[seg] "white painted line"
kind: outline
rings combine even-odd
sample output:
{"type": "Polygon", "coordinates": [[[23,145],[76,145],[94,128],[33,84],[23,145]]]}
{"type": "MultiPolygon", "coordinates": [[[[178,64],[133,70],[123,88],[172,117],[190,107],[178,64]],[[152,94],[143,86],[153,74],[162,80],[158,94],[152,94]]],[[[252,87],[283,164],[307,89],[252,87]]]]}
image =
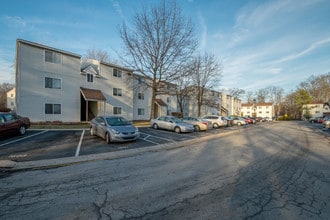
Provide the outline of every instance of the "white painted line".
{"type": "Polygon", "coordinates": [[[44,133],[48,132],[48,130],[44,130],[44,131],[28,136],[26,136],[22,138],[8,142],[5,143],[0,145],[0,147],[3,146],[17,142],[21,141],[22,140],[30,138],[44,133]]]}
{"type": "Polygon", "coordinates": [[[81,146],[83,138],[85,131],[85,129],[84,129],[81,135],[81,137],[78,145],[76,151],[75,157],[79,156],[81,146]]]}
{"type": "Polygon", "coordinates": [[[157,145],[161,143],[152,142],[154,141],[147,140],[147,138],[148,138],[152,135],[148,135],[144,138],[143,139],[143,140],[157,145]]]}
{"type": "Polygon", "coordinates": [[[149,138],[149,136],[154,137],[158,139],[162,139],[170,142],[174,142],[174,141],[170,139],[164,138],[157,136],[151,135],[144,133],[141,132],[141,134],[144,134],[148,136],[149,138]]]}

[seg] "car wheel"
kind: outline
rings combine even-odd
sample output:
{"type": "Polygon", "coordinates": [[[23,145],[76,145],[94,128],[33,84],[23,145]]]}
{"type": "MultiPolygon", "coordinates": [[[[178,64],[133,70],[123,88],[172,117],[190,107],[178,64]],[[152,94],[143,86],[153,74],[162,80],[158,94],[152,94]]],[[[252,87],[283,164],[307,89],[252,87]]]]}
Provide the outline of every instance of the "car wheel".
{"type": "Polygon", "coordinates": [[[91,136],[95,136],[95,133],[92,127],[90,127],[90,132],[91,136]]]}
{"type": "Polygon", "coordinates": [[[219,129],[219,125],[216,123],[214,123],[213,126],[213,128],[217,129],[218,127],[219,129]]]}
{"type": "Polygon", "coordinates": [[[157,130],[159,128],[157,124],[155,124],[157,123],[153,124],[153,128],[157,130]]]}
{"type": "Polygon", "coordinates": [[[181,131],[180,127],[175,127],[174,130],[176,133],[180,133],[181,131]]]}
{"type": "Polygon", "coordinates": [[[198,132],[200,131],[200,127],[197,125],[195,125],[194,128],[195,131],[198,132]]]}
{"type": "Polygon", "coordinates": [[[106,138],[105,136],[106,140],[106,143],[109,144],[112,142],[111,135],[108,133],[106,133],[106,138]]]}
{"type": "Polygon", "coordinates": [[[22,124],[19,128],[19,133],[20,135],[24,135],[26,132],[26,127],[23,125],[22,124]]]}

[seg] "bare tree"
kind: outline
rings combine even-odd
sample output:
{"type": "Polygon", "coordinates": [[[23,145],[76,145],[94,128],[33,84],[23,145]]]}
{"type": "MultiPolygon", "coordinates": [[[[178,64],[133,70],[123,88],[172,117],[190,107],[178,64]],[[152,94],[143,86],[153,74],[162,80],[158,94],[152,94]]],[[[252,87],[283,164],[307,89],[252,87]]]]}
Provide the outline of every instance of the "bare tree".
{"type": "Polygon", "coordinates": [[[267,87],[269,93],[268,97],[269,96],[270,101],[274,104],[276,118],[280,113],[281,111],[281,103],[283,99],[284,93],[284,92],[283,88],[278,87],[274,86],[269,86],[271,87],[267,87]]]}
{"type": "Polygon", "coordinates": [[[214,55],[205,53],[205,55],[196,57],[191,65],[192,69],[192,83],[194,87],[194,92],[190,95],[197,100],[198,112],[198,116],[202,115],[201,114],[201,109],[202,105],[206,104],[211,106],[215,106],[217,104],[211,102],[206,96],[206,92],[212,90],[214,86],[218,85],[218,81],[219,82],[222,75],[223,68],[222,64],[218,61],[214,55]]]}
{"type": "Polygon", "coordinates": [[[309,92],[313,100],[318,101],[326,102],[330,100],[330,73],[329,73],[317,76],[312,75],[305,81],[300,83],[299,88],[303,89],[309,92]]]}
{"type": "Polygon", "coordinates": [[[256,100],[258,103],[262,103],[266,102],[267,99],[269,95],[268,89],[266,88],[262,88],[264,89],[259,89],[256,93],[256,100]]]}
{"type": "Polygon", "coordinates": [[[191,57],[197,48],[197,42],[194,35],[194,29],[191,21],[186,19],[182,16],[181,9],[178,8],[175,1],[167,1],[163,0],[158,6],[143,6],[142,11],[134,16],[132,28],[130,30],[124,21],[120,28],[120,35],[124,44],[124,53],[121,58],[130,68],[151,80],[151,84],[147,85],[151,88],[152,94],[150,115],[150,119],[154,117],[154,105],[156,98],[160,91],[159,86],[167,82],[171,82],[179,77],[181,68],[191,57]]]}
{"type": "Polygon", "coordinates": [[[245,91],[242,89],[237,88],[233,88],[228,90],[228,94],[237,99],[239,99],[244,93],[245,95],[245,91]]]}
{"type": "Polygon", "coordinates": [[[105,62],[110,62],[110,59],[108,53],[106,51],[99,49],[88,49],[87,52],[86,58],[92,59],[105,62]]]}
{"type": "Polygon", "coordinates": [[[253,91],[250,91],[246,92],[246,99],[247,103],[253,103],[254,98],[255,100],[254,96],[254,92],[253,91]]]}

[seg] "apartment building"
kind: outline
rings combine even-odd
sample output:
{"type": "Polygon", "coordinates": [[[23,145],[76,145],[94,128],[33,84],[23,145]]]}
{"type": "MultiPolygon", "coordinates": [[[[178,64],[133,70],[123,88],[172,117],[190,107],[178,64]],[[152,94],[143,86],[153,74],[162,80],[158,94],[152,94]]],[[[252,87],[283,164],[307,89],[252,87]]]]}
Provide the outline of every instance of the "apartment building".
{"type": "Polygon", "coordinates": [[[326,116],[330,116],[330,108],[329,103],[325,103],[320,101],[313,101],[303,106],[303,109],[302,116],[308,115],[312,118],[314,118],[326,116]]]}
{"type": "MultiPolygon", "coordinates": [[[[120,115],[130,120],[147,120],[150,118],[151,92],[143,83],[144,77],[135,75],[132,70],[114,64],[88,59],[82,59],[81,55],[20,39],[16,40],[16,92],[15,96],[16,108],[17,113],[21,115],[28,116],[33,122],[46,121],[77,122],[84,121],[88,121],[98,115],[106,114],[113,115],[120,115]]],[[[155,116],[162,115],[177,111],[177,102],[175,97],[165,94],[157,97],[155,105],[155,116]]]]}
{"type": "Polygon", "coordinates": [[[274,107],[273,103],[255,103],[257,104],[251,103],[243,103],[241,106],[241,116],[260,117],[266,117],[271,118],[276,115],[275,114],[274,107]]]}
{"type": "MultiPolygon", "coordinates": [[[[21,115],[28,116],[32,122],[58,121],[65,122],[75,122],[88,121],[98,115],[120,115],[130,120],[150,120],[151,111],[151,105],[154,105],[154,116],[169,115],[179,112],[178,101],[175,93],[177,85],[165,82],[160,88],[160,93],[152,104],[152,93],[150,87],[150,79],[134,73],[130,69],[110,63],[89,59],[82,59],[81,55],[21,39],[16,40],[16,87],[13,95],[15,108],[16,112],[21,115]]],[[[222,115],[227,116],[239,112],[241,107],[241,101],[223,93],[212,90],[206,90],[204,99],[204,103],[201,107],[201,115],[222,115]]],[[[198,110],[195,97],[191,97],[184,100],[184,116],[198,116],[198,110]]]]}

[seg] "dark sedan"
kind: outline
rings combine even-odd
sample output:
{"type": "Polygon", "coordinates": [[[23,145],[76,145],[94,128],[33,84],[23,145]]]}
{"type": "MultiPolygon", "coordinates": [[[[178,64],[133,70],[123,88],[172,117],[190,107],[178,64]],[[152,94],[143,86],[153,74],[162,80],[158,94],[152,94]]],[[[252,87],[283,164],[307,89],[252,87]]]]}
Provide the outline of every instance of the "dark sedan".
{"type": "Polygon", "coordinates": [[[14,134],[23,135],[26,133],[26,129],[30,127],[30,119],[27,117],[23,117],[18,115],[14,113],[4,112],[0,112],[0,136],[1,138],[10,135],[14,134]]]}

